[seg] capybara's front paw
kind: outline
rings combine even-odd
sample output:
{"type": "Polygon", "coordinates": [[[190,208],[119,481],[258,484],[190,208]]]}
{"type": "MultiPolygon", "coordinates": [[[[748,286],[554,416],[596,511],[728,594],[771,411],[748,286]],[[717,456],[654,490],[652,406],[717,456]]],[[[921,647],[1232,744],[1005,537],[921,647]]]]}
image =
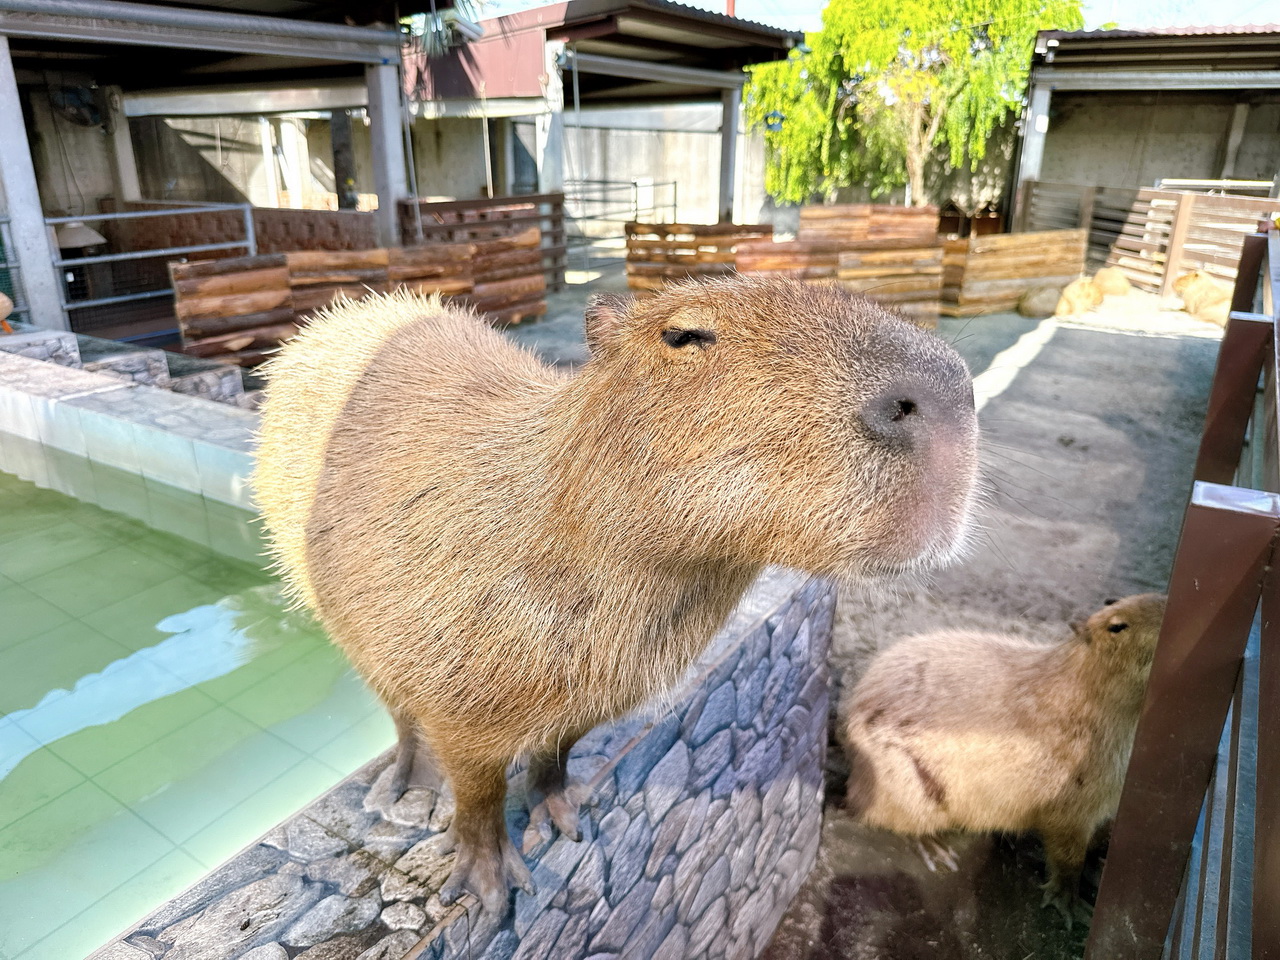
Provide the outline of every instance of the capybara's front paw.
{"type": "Polygon", "coordinates": [[[1079,895],[1078,878],[1071,880],[1064,879],[1055,872],[1041,887],[1043,894],[1041,905],[1042,909],[1052,907],[1063,917],[1067,930],[1071,931],[1075,921],[1080,921],[1087,927],[1092,919],[1093,907],[1079,895]]]}
{"type": "Polygon", "coordinates": [[[497,916],[504,916],[510,907],[510,890],[517,887],[530,896],[536,892],[531,875],[521,856],[505,836],[495,845],[469,843],[459,840],[456,847],[457,857],[453,870],[439,893],[440,902],[447,906],[456,903],[465,892],[476,896],[485,910],[497,916]]]}

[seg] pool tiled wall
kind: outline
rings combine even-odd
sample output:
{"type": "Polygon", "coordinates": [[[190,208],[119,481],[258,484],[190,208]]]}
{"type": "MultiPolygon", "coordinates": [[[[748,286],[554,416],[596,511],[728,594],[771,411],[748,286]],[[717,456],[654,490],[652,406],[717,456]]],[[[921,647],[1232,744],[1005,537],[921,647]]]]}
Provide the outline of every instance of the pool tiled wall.
{"type": "MultiPolygon", "coordinates": [[[[54,355],[38,357],[0,350],[0,433],[12,434],[241,509],[253,508],[249,480],[252,469],[253,438],[259,425],[256,412],[120,379],[116,376],[62,365],[54,355]]],[[[48,354],[59,347],[33,341],[23,346],[48,354]]]]}

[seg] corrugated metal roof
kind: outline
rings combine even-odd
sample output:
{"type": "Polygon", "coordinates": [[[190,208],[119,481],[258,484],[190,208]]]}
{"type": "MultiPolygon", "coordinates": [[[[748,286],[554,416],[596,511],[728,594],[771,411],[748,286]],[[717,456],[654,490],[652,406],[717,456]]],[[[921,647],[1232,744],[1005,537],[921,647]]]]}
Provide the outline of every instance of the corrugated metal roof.
{"type": "Polygon", "coordinates": [[[1178,36],[1182,37],[1235,36],[1274,34],[1280,36],[1280,23],[1262,24],[1182,26],[1147,28],[1132,30],[1042,31],[1040,37],[1062,40],[1140,39],[1145,37],[1178,36]]]}

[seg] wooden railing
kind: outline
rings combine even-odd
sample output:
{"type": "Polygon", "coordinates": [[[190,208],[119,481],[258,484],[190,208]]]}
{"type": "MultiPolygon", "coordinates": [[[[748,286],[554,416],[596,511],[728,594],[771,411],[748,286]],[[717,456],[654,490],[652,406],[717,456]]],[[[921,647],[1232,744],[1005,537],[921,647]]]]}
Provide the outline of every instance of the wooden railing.
{"type": "Polygon", "coordinates": [[[1187,960],[1280,958],[1280,509],[1280,454],[1277,447],[1276,383],[1280,300],[1280,233],[1270,230],[1244,237],[1232,306],[1213,381],[1192,490],[1170,581],[1168,605],[1096,905],[1085,960],[1187,960]]]}

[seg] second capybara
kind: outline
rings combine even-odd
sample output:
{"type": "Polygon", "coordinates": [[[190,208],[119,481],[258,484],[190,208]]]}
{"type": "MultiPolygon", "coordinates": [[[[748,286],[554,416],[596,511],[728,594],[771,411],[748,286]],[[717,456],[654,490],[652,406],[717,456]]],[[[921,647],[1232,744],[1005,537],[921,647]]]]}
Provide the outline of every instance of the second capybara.
{"type": "Polygon", "coordinates": [[[1083,277],[1069,283],[1063,290],[1054,313],[1058,316],[1069,316],[1082,314],[1095,308],[1103,302],[1103,295],[1092,278],[1083,277]]]}
{"type": "Polygon", "coordinates": [[[530,874],[507,833],[503,816],[507,764],[529,754],[531,794],[545,798],[534,813],[576,838],[579,808],[565,792],[566,753],[578,737],[674,685],[766,564],[780,564],[835,578],[889,575],[932,567],[955,557],[967,537],[975,483],[977,429],[969,371],[953,348],[856,294],[792,281],[730,278],[676,286],[643,303],[598,297],[586,311],[589,361],[573,376],[549,367],[465,309],[405,294],[336,305],[286,345],[269,370],[254,486],[280,570],[392,711],[402,738],[393,791],[401,790],[422,740],[453,787],[457,860],[440,896],[448,903],[468,889],[490,910],[506,911],[510,884],[531,888],[530,874]]]}
{"type": "Polygon", "coordinates": [[[1118,267],[1105,267],[1097,271],[1093,279],[1094,286],[1102,296],[1126,296],[1132,291],[1132,284],[1122,269],[1118,267]]]}
{"type": "Polygon", "coordinates": [[[1092,837],[1117,809],[1165,607],[1163,595],[1145,594],[1108,602],[1062,642],[1040,642],[1013,635],[964,631],[942,631],[903,639],[876,656],[848,699],[843,733],[850,762],[848,809],[865,823],[912,835],[931,836],[951,830],[1017,832],[1036,831],[1044,843],[1049,870],[1044,899],[1070,918],[1077,901],[1079,875],[1092,837]]]}
{"type": "Polygon", "coordinates": [[[1227,323],[1233,292],[1232,288],[1228,283],[1198,269],[1185,274],[1176,279],[1173,286],[1174,291],[1183,301],[1186,312],[1202,320],[1223,326],[1227,323]]]}

